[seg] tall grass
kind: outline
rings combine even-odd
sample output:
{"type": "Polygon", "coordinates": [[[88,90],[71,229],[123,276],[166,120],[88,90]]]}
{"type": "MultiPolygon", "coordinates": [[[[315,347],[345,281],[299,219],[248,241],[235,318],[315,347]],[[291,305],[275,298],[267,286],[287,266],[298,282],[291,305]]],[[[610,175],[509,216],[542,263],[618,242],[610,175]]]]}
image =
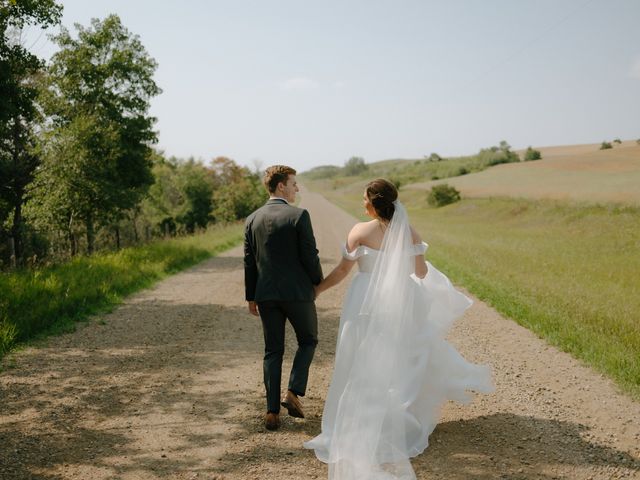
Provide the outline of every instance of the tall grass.
{"type": "MultiPolygon", "coordinates": [[[[513,199],[470,199],[439,209],[426,207],[426,192],[407,190],[400,195],[408,208],[412,222],[430,245],[427,257],[454,281],[462,285],[503,314],[530,329],[549,342],[609,376],[634,397],[640,399],[640,208],[571,204],[562,202],[513,199]]],[[[349,193],[328,192],[331,199],[355,215],[361,212],[360,191],[349,193]]]]}
{"type": "Polygon", "coordinates": [[[205,233],[193,236],[156,242],[142,246],[127,248],[116,253],[95,255],[91,257],[79,257],[67,263],[37,270],[1,274],[0,279],[0,357],[18,343],[39,335],[73,329],[74,322],[87,318],[90,314],[106,310],[119,303],[127,295],[151,285],[158,280],[195,264],[240,242],[242,237],[242,226],[238,224],[211,228],[205,233]]]}

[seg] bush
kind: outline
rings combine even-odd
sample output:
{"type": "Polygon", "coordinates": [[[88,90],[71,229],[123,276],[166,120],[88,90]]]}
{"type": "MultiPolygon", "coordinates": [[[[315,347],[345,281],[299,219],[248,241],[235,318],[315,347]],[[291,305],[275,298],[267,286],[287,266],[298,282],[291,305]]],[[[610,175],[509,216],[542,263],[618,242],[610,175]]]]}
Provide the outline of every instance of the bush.
{"type": "Polygon", "coordinates": [[[524,157],[524,161],[529,161],[538,160],[542,158],[541,152],[532,148],[533,147],[529,146],[526,151],[524,157]]]}
{"type": "Polygon", "coordinates": [[[452,186],[445,183],[433,186],[427,197],[428,204],[435,207],[439,207],[454,203],[461,199],[460,192],[452,186]]]}
{"type": "Polygon", "coordinates": [[[388,179],[396,188],[399,191],[404,182],[402,181],[400,177],[396,176],[390,176],[388,179]]]}
{"type": "Polygon", "coordinates": [[[469,171],[467,168],[460,166],[457,171],[457,175],[460,176],[465,175],[469,173],[469,171]]]}
{"type": "Polygon", "coordinates": [[[431,153],[427,160],[433,162],[438,162],[443,160],[443,158],[439,155],[436,153],[431,153]]]}
{"type": "Polygon", "coordinates": [[[610,149],[613,148],[612,144],[609,142],[603,141],[600,147],[600,150],[610,149]]]}
{"type": "Polygon", "coordinates": [[[618,138],[617,138],[613,140],[613,143],[620,144],[623,142],[618,138]]]}
{"type": "Polygon", "coordinates": [[[639,146],[640,144],[640,139],[636,140],[636,142],[639,146]]]}
{"type": "Polygon", "coordinates": [[[486,166],[494,166],[500,164],[517,162],[521,161],[517,153],[510,150],[510,145],[505,141],[501,141],[500,147],[494,146],[487,148],[481,149],[477,156],[479,164],[486,166]]]}
{"type": "Polygon", "coordinates": [[[345,175],[352,176],[357,175],[369,169],[362,157],[352,157],[345,162],[344,171],[345,175]]]}

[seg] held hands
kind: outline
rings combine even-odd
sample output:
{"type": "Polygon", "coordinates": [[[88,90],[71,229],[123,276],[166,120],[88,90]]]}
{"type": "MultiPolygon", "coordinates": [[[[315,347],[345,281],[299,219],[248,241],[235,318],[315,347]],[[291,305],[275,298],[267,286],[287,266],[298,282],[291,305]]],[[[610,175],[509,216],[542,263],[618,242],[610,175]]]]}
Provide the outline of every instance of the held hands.
{"type": "Polygon", "coordinates": [[[255,316],[259,316],[257,305],[255,301],[249,301],[248,304],[248,308],[250,313],[255,316]]]}

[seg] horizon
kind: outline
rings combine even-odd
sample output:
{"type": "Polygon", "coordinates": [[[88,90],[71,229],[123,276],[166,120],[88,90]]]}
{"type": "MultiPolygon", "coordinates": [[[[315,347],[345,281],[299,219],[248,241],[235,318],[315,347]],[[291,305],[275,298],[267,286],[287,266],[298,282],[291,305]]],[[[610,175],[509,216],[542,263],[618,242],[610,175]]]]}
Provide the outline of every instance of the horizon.
{"type": "MultiPolygon", "coordinates": [[[[224,155],[243,165],[286,163],[303,172],[324,165],[341,165],[352,156],[362,157],[368,163],[392,159],[419,159],[434,152],[444,157],[466,156],[505,140],[516,150],[533,147],[598,143],[615,138],[632,141],[640,137],[640,75],[640,3],[629,0],[578,0],[514,3],[504,0],[482,3],[460,0],[441,5],[434,2],[327,2],[321,6],[301,5],[290,0],[272,3],[219,1],[209,4],[194,2],[181,6],[144,1],[135,2],[64,0],[63,25],[74,33],[73,22],[87,26],[90,20],[115,13],[159,63],[155,79],[164,92],[152,100],[150,113],[158,118],[159,143],[155,147],[169,156],[207,161],[224,155]]],[[[33,51],[47,60],[55,52],[55,45],[33,31],[33,51]]]]}

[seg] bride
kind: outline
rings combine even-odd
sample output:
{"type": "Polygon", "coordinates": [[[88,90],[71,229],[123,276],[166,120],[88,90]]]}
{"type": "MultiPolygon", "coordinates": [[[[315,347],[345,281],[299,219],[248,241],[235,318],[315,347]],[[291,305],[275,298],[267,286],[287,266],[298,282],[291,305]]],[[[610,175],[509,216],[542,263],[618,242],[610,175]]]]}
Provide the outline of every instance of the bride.
{"type": "Polygon", "coordinates": [[[423,452],[437,423],[441,406],[449,399],[465,402],[470,400],[468,389],[487,393],[493,390],[490,371],[488,366],[469,364],[444,338],[450,326],[473,302],[453,287],[447,277],[423,259],[427,246],[409,223],[406,211],[398,200],[396,187],[385,179],[377,179],[367,185],[364,194],[365,211],[373,220],[355,225],[349,233],[341,262],[315,290],[318,295],[343,280],[356,262],[360,270],[354,277],[345,298],[339,328],[334,371],[323,413],[321,434],[304,444],[305,448],[313,449],[320,460],[329,464],[329,478],[335,480],[416,479],[409,459],[423,452]]]}

